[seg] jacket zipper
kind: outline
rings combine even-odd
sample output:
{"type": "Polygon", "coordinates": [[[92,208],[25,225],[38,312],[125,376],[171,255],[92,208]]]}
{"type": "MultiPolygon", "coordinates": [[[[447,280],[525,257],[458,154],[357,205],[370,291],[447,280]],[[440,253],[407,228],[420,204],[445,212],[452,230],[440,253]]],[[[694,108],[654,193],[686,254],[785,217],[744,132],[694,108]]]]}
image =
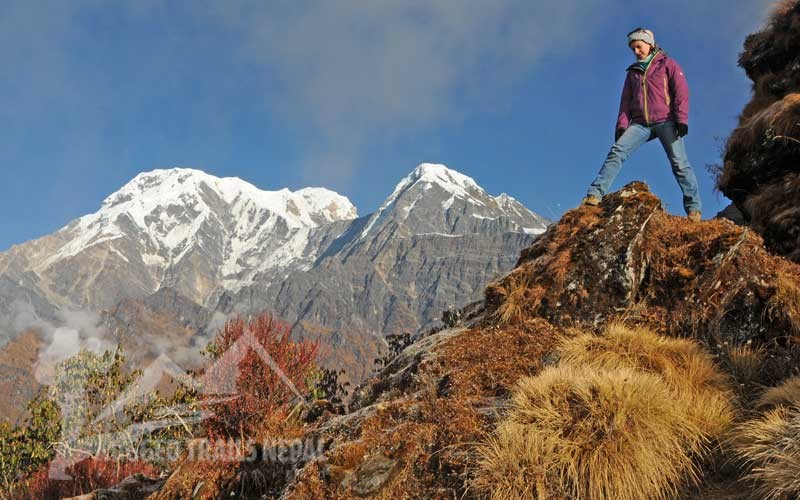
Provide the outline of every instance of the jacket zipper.
{"type": "Polygon", "coordinates": [[[666,75],[663,77],[665,98],[667,107],[669,108],[670,106],[671,101],[668,88],[668,83],[666,75]]]}
{"type": "Polygon", "coordinates": [[[642,85],[644,97],[644,106],[645,124],[649,126],[648,102],[646,78],[647,76],[647,72],[655,59],[659,54],[655,54],[645,69],[642,80],[642,85]]]}

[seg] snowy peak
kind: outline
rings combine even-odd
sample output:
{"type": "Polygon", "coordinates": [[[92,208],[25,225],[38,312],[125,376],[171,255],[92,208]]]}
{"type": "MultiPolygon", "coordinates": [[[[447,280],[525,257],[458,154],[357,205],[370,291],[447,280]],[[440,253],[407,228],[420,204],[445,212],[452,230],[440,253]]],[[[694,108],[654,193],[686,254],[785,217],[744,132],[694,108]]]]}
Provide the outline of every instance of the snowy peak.
{"type": "Polygon", "coordinates": [[[543,232],[547,222],[526,208],[512,197],[504,193],[496,197],[490,195],[470,177],[440,164],[422,163],[399,182],[392,193],[371,217],[360,234],[358,241],[364,240],[371,233],[377,233],[388,224],[403,225],[409,234],[426,234],[431,233],[453,235],[483,231],[482,225],[492,221],[507,220],[510,231],[533,233],[543,232]]]}
{"type": "Polygon", "coordinates": [[[304,188],[295,192],[294,195],[304,200],[309,212],[329,222],[340,220],[351,220],[358,217],[357,210],[347,198],[325,188],[304,188]]]}
{"type": "Polygon", "coordinates": [[[196,205],[199,200],[203,200],[211,193],[226,204],[233,205],[251,203],[258,209],[264,209],[285,219],[289,227],[312,227],[329,222],[357,218],[357,210],[347,198],[325,188],[306,188],[293,192],[285,188],[277,191],[264,191],[237,177],[219,178],[199,170],[184,168],[169,169],[160,169],[140,174],[103,202],[103,209],[125,209],[135,221],[144,221],[144,217],[158,207],[196,205]]]}
{"type": "Polygon", "coordinates": [[[485,194],[484,190],[471,178],[441,164],[422,163],[397,184],[392,194],[381,205],[380,210],[387,208],[405,193],[411,190],[416,186],[424,186],[423,189],[429,189],[431,185],[436,185],[455,196],[463,198],[468,198],[477,194],[485,194]]]}
{"type": "Polygon", "coordinates": [[[300,258],[305,248],[301,237],[316,227],[357,218],[357,210],[346,197],[324,188],[307,188],[293,192],[288,189],[264,191],[239,178],[219,178],[196,169],[175,168],[155,170],[139,174],[119,190],[106,198],[98,212],[80,218],[61,230],[66,242],[59,250],[38,265],[37,269],[42,270],[61,260],[75,256],[92,246],[120,239],[120,245],[113,245],[109,248],[127,262],[124,254],[139,255],[146,264],[162,268],[178,262],[185,256],[196,250],[217,255],[223,262],[223,272],[251,267],[248,263],[238,262],[239,258],[267,262],[270,256],[264,252],[281,253],[279,263],[291,263],[300,258]],[[136,251],[120,251],[126,241],[135,245],[136,251]],[[291,237],[297,240],[292,248],[282,246],[291,237]]]}

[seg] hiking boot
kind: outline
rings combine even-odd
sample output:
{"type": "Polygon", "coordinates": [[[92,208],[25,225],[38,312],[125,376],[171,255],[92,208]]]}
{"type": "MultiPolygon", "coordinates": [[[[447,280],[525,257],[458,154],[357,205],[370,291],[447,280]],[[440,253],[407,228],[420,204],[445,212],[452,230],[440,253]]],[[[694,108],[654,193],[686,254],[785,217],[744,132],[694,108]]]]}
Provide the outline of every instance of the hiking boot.
{"type": "Polygon", "coordinates": [[[687,217],[690,221],[695,222],[700,222],[702,218],[701,216],[701,212],[697,210],[693,210],[688,213],[687,217]]]}
{"type": "Polygon", "coordinates": [[[593,195],[589,195],[582,199],[582,205],[597,206],[601,203],[601,199],[596,196],[593,195]]]}

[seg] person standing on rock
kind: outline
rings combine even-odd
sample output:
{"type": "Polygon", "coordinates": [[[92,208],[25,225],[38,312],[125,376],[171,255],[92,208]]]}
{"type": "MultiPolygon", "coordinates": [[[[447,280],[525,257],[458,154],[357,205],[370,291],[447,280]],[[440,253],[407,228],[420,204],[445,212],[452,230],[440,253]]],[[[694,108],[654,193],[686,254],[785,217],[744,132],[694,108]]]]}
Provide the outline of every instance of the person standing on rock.
{"type": "Polygon", "coordinates": [[[638,28],[628,34],[628,44],[638,60],[627,69],[627,76],[624,84],[616,126],[615,141],[596,179],[592,182],[582,203],[586,205],[598,205],[622,167],[623,162],[637,149],[646,142],[658,137],[669,159],[673,173],[683,193],[683,202],[688,218],[693,221],[701,221],[701,204],[697,179],[689,162],[682,138],[688,134],[689,89],[683,71],[677,62],[671,58],[656,44],[653,32],[643,28],[638,28]]]}

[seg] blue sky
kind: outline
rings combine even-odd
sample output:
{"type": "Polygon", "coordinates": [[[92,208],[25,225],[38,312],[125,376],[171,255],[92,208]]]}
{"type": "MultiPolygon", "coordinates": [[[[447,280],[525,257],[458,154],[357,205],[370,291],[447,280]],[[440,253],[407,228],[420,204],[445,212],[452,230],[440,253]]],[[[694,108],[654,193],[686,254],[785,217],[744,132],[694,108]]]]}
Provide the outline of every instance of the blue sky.
{"type": "MultiPolygon", "coordinates": [[[[217,176],[238,176],[265,190],[322,185],[349,197],[363,215],[374,211],[402,177],[421,162],[441,162],[472,177],[493,195],[505,191],[545,217],[555,218],[580,201],[610,147],[624,71],[633,58],[625,43],[625,33],[640,25],[654,30],[658,42],[683,66],[691,89],[690,133],[686,140],[688,154],[700,180],[706,217],[724,207],[727,201],[715,192],[704,165],[718,161],[720,143],[735,126],[737,117],[750,95],[750,83],[735,63],[746,35],[762,26],[771,2],[764,0],[601,1],[597,0],[454,0],[206,1],[6,0],[0,4],[0,50],[5,72],[0,84],[0,214],[0,250],[55,231],[76,217],[96,211],[103,199],[141,171],[179,166],[199,168],[217,176]]],[[[626,164],[613,189],[633,179],[646,180],[674,213],[682,213],[679,190],[659,143],[646,144],[626,164]]]]}

